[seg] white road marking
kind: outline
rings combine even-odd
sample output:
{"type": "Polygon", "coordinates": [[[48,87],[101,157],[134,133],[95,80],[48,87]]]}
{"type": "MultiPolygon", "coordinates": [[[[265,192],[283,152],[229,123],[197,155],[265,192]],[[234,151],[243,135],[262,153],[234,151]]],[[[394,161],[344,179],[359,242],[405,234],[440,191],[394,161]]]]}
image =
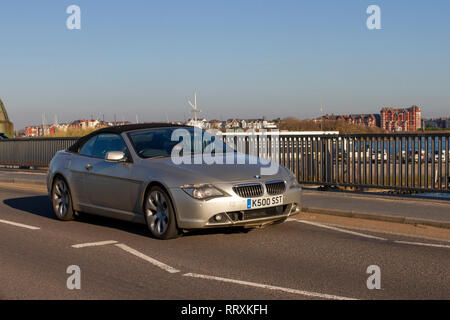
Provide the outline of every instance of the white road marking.
{"type": "Polygon", "coordinates": [[[132,254],[162,269],[170,273],[177,273],[181,271],[179,270],[178,270],[159,261],[153,258],[149,257],[134,249],[129,247],[124,244],[116,244],[116,246],[122,249],[127,252],[132,254]]]}
{"type": "Polygon", "coordinates": [[[72,245],[73,248],[80,248],[96,246],[100,246],[112,244],[116,244],[118,242],[113,240],[107,240],[109,241],[104,241],[89,243],[80,244],[72,245]]]}
{"type": "Polygon", "coordinates": [[[426,246],[433,247],[446,248],[450,249],[450,245],[435,244],[427,243],[414,242],[402,241],[392,241],[395,243],[404,244],[420,246],[426,246]]]}
{"type": "Polygon", "coordinates": [[[287,293],[301,295],[310,297],[327,299],[338,300],[355,300],[357,299],[345,297],[333,295],[319,293],[287,288],[257,283],[226,278],[205,275],[192,273],[187,273],[182,276],[204,279],[212,280],[242,285],[260,288],[265,289],[285,292],[287,293]]]}
{"type": "MultiPolygon", "coordinates": [[[[301,223],[312,225],[319,227],[321,227],[341,232],[355,235],[368,238],[380,240],[385,241],[387,241],[387,239],[370,235],[365,234],[351,231],[330,226],[318,223],[301,220],[293,219],[288,219],[288,221],[295,221],[301,223]]],[[[442,248],[446,248],[450,249],[450,245],[435,244],[429,243],[425,243],[415,242],[405,241],[395,240],[391,242],[402,244],[421,246],[425,246],[442,248]]]]}
{"type": "Polygon", "coordinates": [[[347,230],[322,224],[308,221],[293,219],[288,219],[288,221],[293,221],[297,222],[311,225],[336,231],[340,232],[354,235],[371,239],[386,241],[387,239],[379,237],[361,233],[347,230]]]}
{"type": "Polygon", "coordinates": [[[38,230],[41,228],[32,226],[19,223],[9,221],[5,220],[0,220],[0,223],[2,223],[18,227],[20,227],[32,230],[38,230]]]}

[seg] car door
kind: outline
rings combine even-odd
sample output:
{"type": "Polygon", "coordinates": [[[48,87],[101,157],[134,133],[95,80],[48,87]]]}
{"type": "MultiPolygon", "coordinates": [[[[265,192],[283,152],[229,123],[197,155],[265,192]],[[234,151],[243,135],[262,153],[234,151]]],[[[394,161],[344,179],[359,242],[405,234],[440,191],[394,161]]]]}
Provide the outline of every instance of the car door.
{"type": "Polygon", "coordinates": [[[87,141],[83,144],[78,152],[73,154],[70,161],[71,182],[70,186],[73,197],[76,202],[81,210],[85,210],[89,206],[90,202],[86,188],[86,180],[89,166],[92,161],[92,155],[93,147],[98,136],[94,136],[87,141]]]}
{"type": "Polygon", "coordinates": [[[88,171],[85,181],[90,204],[95,208],[100,209],[114,209],[124,211],[132,212],[135,205],[131,198],[131,191],[138,187],[137,182],[130,179],[130,174],[133,164],[131,160],[129,151],[123,139],[119,134],[111,133],[103,133],[98,135],[97,139],[93,147],[91,162],[88,165],[87,171],[88,171]],[[125,162],[113,162],[105,160],[106,154],[113,151],[122,151],[127,155],[129,160],[125,162]]]}

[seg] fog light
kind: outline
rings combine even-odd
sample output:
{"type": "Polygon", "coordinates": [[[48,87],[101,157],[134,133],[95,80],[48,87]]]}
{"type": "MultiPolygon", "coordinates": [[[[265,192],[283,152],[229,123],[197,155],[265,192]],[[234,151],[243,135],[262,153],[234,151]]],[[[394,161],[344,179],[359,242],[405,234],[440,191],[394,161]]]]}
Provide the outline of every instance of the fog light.
{"type": "Polygon", "coordinates": [[[297,204],[295,202],[292,206],[291,211],[291,213],[295,212],[297,208],[297,204]]]}
{"type": "Polygon", "coordinates": [[[208,221],[211,224],[218,224],[218,223],[222,224],[227,223],[229,222],[229,218],[228,218],[226,213],[218,213],[220,214],[216,214],[210,217],[208,221]]]}

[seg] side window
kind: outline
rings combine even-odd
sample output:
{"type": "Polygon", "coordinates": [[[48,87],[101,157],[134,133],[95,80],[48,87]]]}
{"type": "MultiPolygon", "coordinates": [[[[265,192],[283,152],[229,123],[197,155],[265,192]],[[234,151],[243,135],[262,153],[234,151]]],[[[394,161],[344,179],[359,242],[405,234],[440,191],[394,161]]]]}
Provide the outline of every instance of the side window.
{"type": "Polygon", "coordinates": [[[81,148],[79,152],[82,155],[88,156],[92,156],[93,148],[98,136],[94,136],[85,143],[84,144],[81,148]]]}
{"type": "Polygon", "coordinates": [[[92,156],[98,158],[104,159],[107,153],[113,151],[121,151],[128,155],[128,150],[125,143],[120,135],[116,134],[108,133],[99,134],[97,139],[93,147],[92,156]]]}

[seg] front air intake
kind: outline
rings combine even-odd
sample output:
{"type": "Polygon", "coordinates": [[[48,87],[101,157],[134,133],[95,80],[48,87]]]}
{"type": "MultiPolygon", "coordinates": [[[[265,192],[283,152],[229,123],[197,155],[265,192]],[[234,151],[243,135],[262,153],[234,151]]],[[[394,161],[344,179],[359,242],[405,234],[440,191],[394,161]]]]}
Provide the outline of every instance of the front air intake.
{"type": "Polygon", "coordinates": [[[247,184],[237,185],[233,187],[233,191],[239,196],[244,198],[248,198],[259,197],[263,195],[263,188],[261,184],[259,183],[253,183],[251,184],[247,184]]]}
{"type": "Polygon", "coordinates": [[[285,192],[286,188],[285,182],[281,180],[276,180],[278,181],[270,181],[265,184],[267,192],[270,195],[276,195],[281,194],[285,192]]]}

